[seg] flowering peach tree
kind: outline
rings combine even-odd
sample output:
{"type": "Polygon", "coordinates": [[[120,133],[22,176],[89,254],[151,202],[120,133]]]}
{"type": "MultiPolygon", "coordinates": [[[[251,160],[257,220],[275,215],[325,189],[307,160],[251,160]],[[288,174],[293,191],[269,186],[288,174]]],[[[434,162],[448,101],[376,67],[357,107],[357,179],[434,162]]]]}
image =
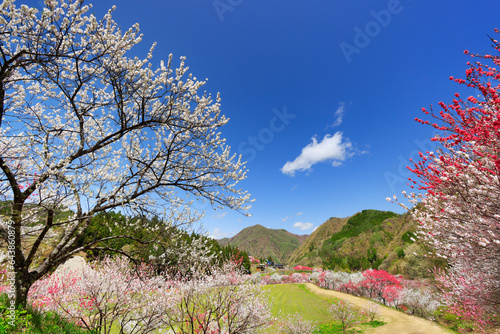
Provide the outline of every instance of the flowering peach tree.
{"type": "Polygon", "coordinates": [[[229,334],[244,333],[257,333],[271,323],[272,318],[267,295],[261,288],[260,284],[255,284],[250,281],[247,276],[236,270],[237,265],[229,263],[221,269],[215,267],[211,268],[212,275],[203,275],[180,282],[175,293],[179,297],[177,307],[166,312],[162,318],[163,328],[168,328],[174,333],[225,333],[229,334]]]}
{"type": "Polygon", "coordinates": [[[359,284],[358,290],[360,290],[361,294],[371,299],[380,300],[386,305],[397,297],[399,292],[402,287],[399,279],[383,270],[369,269],[363,272],[364,279],[359,284]]]}
{"type": "Polygon", "coordinates": [[[147,333],[157,329],[160,324],[160,319],[167,310],[174,307],[178,299],[172,288],[172,283],[162,276],[152,275],[152,269],[145,265],[134,269],[129,260],[123,256],[112,259],[108,257],[101,262],[73,270],[57,271],[53,274],[35,282],[32,286],[29,293],[29,300],[32,306],[42,311],[53,311],[62,317],[83,327],[101,333],[108,333],[113,326],[125,329],[127,333],[147,333]]]}
{"type": "Polygon", "coordinates": [[[340,322],[342,326],[343,333],[345,333],[348,328],[353,326],[361,321],[362,317],[360,311],[355,308],[349,301],[342,300],[333,303],[329,308],[330,313],[334,318],[334,319],[340,322]]]}
{"type": "MultiPolygon", "coordinates": [[[[123,32],[112,18],[113,8],[99,20],[81,0],[46,0],[42,11],[24,4],[17,6],[13,0],[5,0],[0,5],[0,194],[6,207],[8,221],[0,223],[0,235],[7,241],[7,223],[13,228],[15,242],[16,302],[24,306],[31,285],[77,252],[89,250],[103,239],[82,246],[77,243],[95,214],[115,209],[162,217],[166,224],[190,223],[199,216],[185,207],[192,198],[207,201],[215,207],[224,207],[244,211],[250,201],[249,194],[235,186],[245,177],[244,162],[231,153],[219,131],[229,120],[220,113],[220,97],[198,92],[205,83],[189,73],[183,57],[175,67],[172,55],[155,69],[151,62],[154,44],[144,58],[130,56],[132,48],[142,40],[137,24],[123,32]],[[63,219],[56,219],[57,213],[69,207],[73,214],[63,219]],[[49,254],[43,253],[41,247],[50,238],[53,247],[49,254]]],[[[146,228],[139,219],[134,228],[146,228]]],[[[131,238],[124,234],[107,238],[131,238]]],[[[137,242],[154,242],[154,238],[137,242]]]]}
{"type": "Polygon", "coordinates": [[[293,313],[295,314],[290,314],[286,316],[280,324],[280,330],[285,334],[296,334],[298,333],[303,334],[311,334],[316,332],[317,328],[316,323],[311,321],[306,320],[298,313],[293,313]]]}
{"type": "Polygon", "coordinates": [[[100,333],[108,333],[113,329],[119,329],[121,333],[241,333],[256,333],[270,324],[272,320],[267,296],[259,284],[254,284],[238,270],[237,264],[228,263],[221,267],[215,266],[209,268],[212,275],[206,275],[202,272],[187,279],[179,279],[155,274],[149,265],[134,266],[126,257],[115,257],[84,266],[81,270],[56,272],[34,283],[29,294],[29,301],[33,307],[43,311],[52,311],[64,318],[90,330],[100,333]]]}
{"type": "Polygon", "coordinates": [[[451,103],[439,102],[440,111],[422,109],[432,121],[416,119],[421,123],[429,124],[440,132],[432,139],[442,145],[434,152],[421,152],[419,161],[414,163],[410,169],[415,175],[411,185],[418,188],[420,195],[414,194],[407,195],[416,206],[412,212],[414,217],[420,223],[420,238],[429,243],[439,256],[447,259],[450,266],[449,271],[437,273],[442,284],[445,300],[455,313],[480,323],[484,322],[485,314],[491,312],[498,314],[500,307],[500,121],[500,65],[500,43],[492,37],[493,54],[473,54],[466,50],[464,53],[472,58],[466,71],[465,79],[449,78],[460,84],[474,89],[472,95],[465,98],[457,93],[451,103]]]}

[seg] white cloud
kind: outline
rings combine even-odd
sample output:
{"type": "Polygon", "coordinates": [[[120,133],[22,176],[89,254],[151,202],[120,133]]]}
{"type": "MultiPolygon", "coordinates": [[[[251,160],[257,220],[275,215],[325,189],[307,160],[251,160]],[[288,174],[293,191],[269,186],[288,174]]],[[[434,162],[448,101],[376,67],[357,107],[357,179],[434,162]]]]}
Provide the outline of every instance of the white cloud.
{"type": "Polygon", "coordinates": [[[282,173],[292,176],[294,176],[296,171],[302,171],[309,170],[313,165],[324,161],[333,160],[331,164],[335,167],[341,165],[344,160],[354,154],[350,140],[347,138],[343,139],[342,132],[338,131],[333,136],[329,134],[326,135],[320,143],[314,136],[312,139],[312,143],[303,148],[300,155],[292,162],[288,161],[281,169],[282,173]]]}
{"type": "Polygon", "coordinates": [[[216,239],[220,239],[226,237],[231,237],[235,235],[236,233],[236,231],[230,232],[222,232],[219,228],[215,228],[209,235],[210,238],[216,239]]]}
{"type": "Polygon", "coordinates": [[[294,215],[299,216],[303,214],[303,212],[299,212],[294,215]]]}
{"type": "Polygon", "coordinates": [[[289,218],[289,217],[290,216],[287,216],[281,220],[284,222],[289,218]]]}
{"type": "Polygon", "coordinates": [[[222,212],[214,214],[210,217],[213,219],[220,219],[224,218],[227,214],[227,212],[222,212]]]}
{"type": "Polygon", "coordinates": [[[333,124],[332,123],[332,127],[340,126],[342,123],[343,119],[343,115],[345,112],[345,105],[347,105],[343,102],[340,102],[338,107],[334,115],[335,116],[335,120],[333,124]]]}
{"type": "Polygon", "coordinates": [[[312,228],[314,224],[309,222],[303,223],[305,222],[298,222],[294,223],[293,227],[296,228],[301,229],[299,230],[304,231],[312,228]]]}

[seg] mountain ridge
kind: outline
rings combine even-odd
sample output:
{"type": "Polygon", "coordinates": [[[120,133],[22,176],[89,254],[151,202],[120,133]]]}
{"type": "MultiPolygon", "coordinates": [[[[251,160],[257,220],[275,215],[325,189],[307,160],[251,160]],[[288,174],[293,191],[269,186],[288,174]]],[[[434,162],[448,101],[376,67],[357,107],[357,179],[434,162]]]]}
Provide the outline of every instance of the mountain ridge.
{"type": "Polygon", "coordinates": [[[359,212],[349,217],[342,218],[332,217],[327,220],[309,235],[298,236],[283,229],[269,229],[259,225],[249,226],[233,237],[220,240],[221,245],[230,244],[257,258],[267,258],[271,256],[274,260],[290,266],[298,265],[336,270],[351,271],[357,271],[371,268],[385,270],[393,274],[402,274],[410,278],[426,277],[429,271],[436,266],[443,267],[445,262],[431,255],[433,251],[416,239],[415,232],[418,226],[409,213],[400,214],[393,212],[368,209],[359,212]]]}
{"type": "Polygon", "coordinates": [[[245,228],[231,238],[227,238],[217,239],[218,243],[222,246],[230,245],[235,246],[245,251],[250,255],[256,258],[272,258],[274,262],[287,263],[289,256],[304,242],[308,235],[298,235],[290,232],[284,229],[273,229],[267,228],[259,224],[245,228]]]}

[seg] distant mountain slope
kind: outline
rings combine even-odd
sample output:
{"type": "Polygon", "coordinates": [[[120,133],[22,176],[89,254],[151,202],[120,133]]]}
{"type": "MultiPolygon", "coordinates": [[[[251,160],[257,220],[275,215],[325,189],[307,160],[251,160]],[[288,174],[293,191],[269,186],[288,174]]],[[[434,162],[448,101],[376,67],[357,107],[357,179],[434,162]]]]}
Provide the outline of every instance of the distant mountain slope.
{"type": "Polygon", "coordinates": [[[244,229],[231,238],[225,238],[218,240],[219,244],[222,246],[230,245],[235,246],[252,256],[258,258],[265,258],[272,257],[276,262],[287,263],[289,257],[305,240],[308,236],[304,235],[300,236],[300,235],[293,234],[283,229],[269,229],[261,225],[256,225],[244,229]]]}
{"type": "Polygon", "coordinates": [[[268,229],[260,225],[253,226],[245,229],[232,238],[220,239],[219,243],[223,246],[229,244],[238,248],[257,258],[266,258],[270,256],[282,263],[293,266],[300,265],[338,270],[357,271],[369,268],[385,270],[393,274],[402,274],[409,278],[418,278],[428,276],[429,270],[435,267],[445,268],[445,261],[432,255],[433,251],[418,241],[415,237],[416,224],[409,213],[401,215],[390,211],[364,210],[348,218],[331,218],[321,225],[309,236],[298,236],[283,230],[276,230],[268,229]]]}
{"type": "Polygon", "coordinates": [[[317,228],[307,238],[303,244],[293,252],[288,261],[288,264],[293,265],[304,265],[314,267],[322,267],[322,261],[318,254],[318,250],[320,250],[324,241],[331,237],[334,234],[340,231],[347,222],[349,218],[339,218],[331,217],[324,223],[317,228]]]}
{"type": "Polygon", "coordinates": [[[383,261],[385,256],[395,248],[403,245],[402,234],[407,232],[415,226],[406,216],[402,216],[390,211],[364,210],[349,218],[347,222],[340,231],[325,241],[318,253],[322,260],[324,266],[330,268],[339,267],[343,269],[357,270],[372,267],[378,267],[383,261]]]}
{"type": "Polygon", "coordinates": [[[360,270],[368,268],[384,269],[394,274],[402,274],[413,278],[426,276],[429,270],[435,266],[442,267],[445,262],[428,255],[430,250],[416,240],[413,233],[416,229],[416,224],[409,214],[400,215],[390,211],[364,210],[348,218],[331,218],[319,227],[307,239],[291,256],[288,265],[301,265],[340,270],[360,270]]]}

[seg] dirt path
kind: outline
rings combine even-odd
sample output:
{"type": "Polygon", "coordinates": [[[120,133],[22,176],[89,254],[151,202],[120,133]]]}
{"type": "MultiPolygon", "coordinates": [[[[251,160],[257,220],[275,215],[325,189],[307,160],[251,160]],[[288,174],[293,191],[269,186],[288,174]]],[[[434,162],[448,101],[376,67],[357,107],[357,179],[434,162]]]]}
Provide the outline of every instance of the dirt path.
{"type": "MultiPolygon", "coordinates": [[[[424,319],[409,315],[381,305],[379,310],[382,320],[387,323],[381,327],[373,328],[367,328],[365,331],[366,334],[430,334],[453,333],[431,322],[424,319]]],[[[336,291],[323,289],[311,283],[306,284],[309,290],[321,296],[328,297],[333,297],[349,301],[356,306],[361,307],[365,307],[369,302],[365,299],[342,293],[336,291]]]]}

